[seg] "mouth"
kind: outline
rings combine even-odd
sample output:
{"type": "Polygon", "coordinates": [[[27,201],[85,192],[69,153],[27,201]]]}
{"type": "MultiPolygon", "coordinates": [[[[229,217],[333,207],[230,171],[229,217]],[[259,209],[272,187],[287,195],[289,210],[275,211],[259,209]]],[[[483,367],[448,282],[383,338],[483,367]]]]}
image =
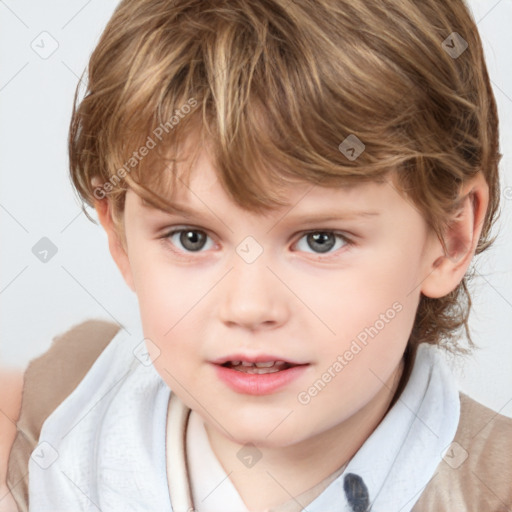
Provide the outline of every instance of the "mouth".
{"type": "Polygon", "coordinates": [[[256,362],[252,362],[237,360],[228,361],[220,365],[220,366],[244,373],[249,374],[262,374],[275,373],[298,366],[303,366],[305,365],[296,364],[278,360],[276,361],[256,362]]]}
{"type": "Polygon", "coordinates": [[[284,389],[294,381],[304,375],[311,364],[286,361],[277,357],[260,356],[254,357],[235,355],[228,358],[221,359],[214,362],[218,378],[235,392],[247,395],[267,395],[284,389]]]}

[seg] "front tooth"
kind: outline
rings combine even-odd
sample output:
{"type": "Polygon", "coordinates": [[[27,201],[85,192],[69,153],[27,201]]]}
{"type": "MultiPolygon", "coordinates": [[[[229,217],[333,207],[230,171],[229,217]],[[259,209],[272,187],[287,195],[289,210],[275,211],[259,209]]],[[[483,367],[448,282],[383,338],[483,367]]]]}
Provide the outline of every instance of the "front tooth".
{"type": "MultiPolygon", "coordinates": [[[[242,361],[241,364],[246,367],[253,366],[253,363],[244,361],[242,361]]],[[[239,362],[238,362],[239,364],[241,363],[239,362]]],[[[233,364],[235,363],[234,361],[233,364]]]]}
{"type": "Polygon", "coordinates": [[[231,361],[231,363],[233,366],[237,366],[240,365],[241,361],[237,360],[233,361],[231,361]]]}
{"type": "Polygon", "coordinates": [[[269,362],[260,362],[254,363],[256,367],[261,368],[269,368],[275,365],[275,361],[271,361],[269,362]]]}

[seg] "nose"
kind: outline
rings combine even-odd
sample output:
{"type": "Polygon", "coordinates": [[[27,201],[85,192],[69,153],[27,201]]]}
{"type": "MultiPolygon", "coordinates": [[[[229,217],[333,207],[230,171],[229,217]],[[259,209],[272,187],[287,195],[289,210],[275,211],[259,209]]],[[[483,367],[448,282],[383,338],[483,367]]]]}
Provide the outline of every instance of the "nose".
{"type": "Polygon", "coordinates": [[[236,326],[251,330],[272,329],[284,324],[289,316],[289,303],[290,297],[286,295],[287,290],[272,271],[267,266],[267,262],[262,256],[252,263],[247,263],[236,254],[233,260],[233,268],[223,281],[221,290],[220,309],[220,318],[222,322],[231,327],[236,326]]]}

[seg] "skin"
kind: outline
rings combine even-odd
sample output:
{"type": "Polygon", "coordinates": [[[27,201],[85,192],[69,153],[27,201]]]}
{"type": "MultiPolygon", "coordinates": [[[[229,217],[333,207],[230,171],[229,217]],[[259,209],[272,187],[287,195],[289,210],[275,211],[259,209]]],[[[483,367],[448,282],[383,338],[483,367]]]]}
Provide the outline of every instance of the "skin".
{"type": "Polygon", "coordinates": [[[11,446],[16,435],[16,422],[19,417],[21,403],[23,379],[23,373],[19,370],[0,368],[0,512],[12,512],[17,510],[15,502],[7,486],[6,480],[7,476],[7,467],[11,446]],[[8,394],[5,390],[9,390],[8,394]]]}
{"type": "Polygon", "coordinates": [[[290,205],[260,216],[239,208],[222,190],[205,148],[196,163],[189,188],[180,184],[172,199],[200,213],[187,217],[150,208],[131,190],[127,190],[123,232],[120,236],[113,223],[107,198],[96,204],[99,219],[108,234],[110,251],[129,287],[137,294],[145,337],[153,341],[148,347],[158,373],[183,402],[203,417],[212,449],[250,511],[259,511],[284,502],[314,486],[350,459],[384,417],[402,371],[402,361],[421,293],[432,298],[445,296],[461,282],[474,253],[488,201],[488,189],[481,173],[462,189],[463,208],[446,233],[448,254],[415,207],[395,190],[392,172],[386,184],[368,183],[349,188],[322,188],[305,182],[283,189],[290,205]],[[219,380],[210,361],[237,352],[273,354],[309,364],[302,375],[284,388],[269,395],[253,396],[237,393],[219,380]],[[325,373],[364,328],[372,325],[397,302],[401,309],[307,405],[297,398],[325,373]],[[204,246],[195,252],[180,242],[180,233],[166,237],[171,230],[188,227],[208,235],[204,246]],[[333,235],[327,240],[336,244],[324,254],[308,239],[306,232],[331,230],[346,235],[351,245],[333,235]],[[249,235],[263,248],[263,253],[250,265],[236,253],[236,248],[249,235]],[[243,466],[236,454],[247,442],[255,444],[263,456],[251,469],[243,466]],[[337,211],[338,219],[307,223],[304,219],[337,211]],[[374,210],[378,215],[348,218],[351,211],[374,210]]]}

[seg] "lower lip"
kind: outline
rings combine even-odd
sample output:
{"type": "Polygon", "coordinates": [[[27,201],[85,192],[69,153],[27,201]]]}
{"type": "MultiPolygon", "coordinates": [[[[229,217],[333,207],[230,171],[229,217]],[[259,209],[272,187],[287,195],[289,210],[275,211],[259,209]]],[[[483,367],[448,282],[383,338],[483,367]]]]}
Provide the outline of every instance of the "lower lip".
{"type": "Polygon", "coordinates": [[[217,373],[220,379],[236,392],[251,395],[263,395],[272,393],[285,386],[302,375],[306,369],[308,365],[295,366],[288,369],[266,374],[252,374],[246,373],[215,364],[217,373]]]}

